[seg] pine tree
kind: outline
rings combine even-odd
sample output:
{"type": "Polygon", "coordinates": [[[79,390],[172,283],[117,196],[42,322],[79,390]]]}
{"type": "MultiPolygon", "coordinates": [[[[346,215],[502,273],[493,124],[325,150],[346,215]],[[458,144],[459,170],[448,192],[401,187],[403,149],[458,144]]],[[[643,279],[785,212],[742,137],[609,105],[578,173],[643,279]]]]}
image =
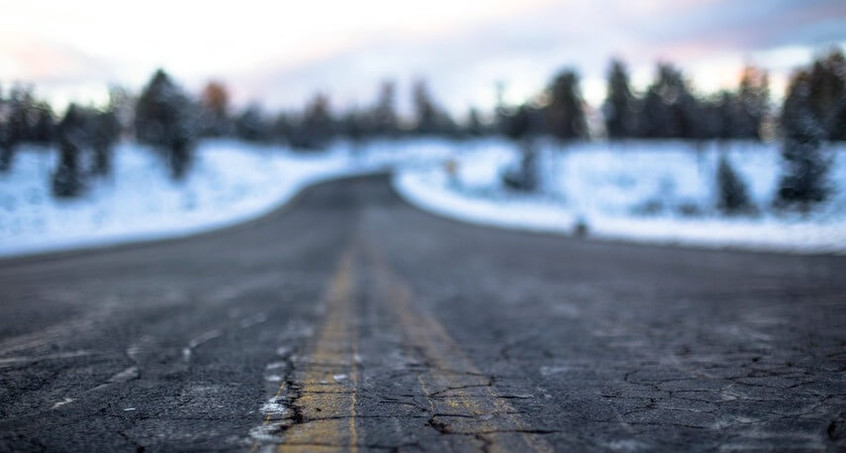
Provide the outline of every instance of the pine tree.
{"type": "Polygon", "coordinates": [[[465,129],[466,134],[471,137],[478,137],[484,134],[484,126],[481,119],[478,109],[471,107],[468,112],[467,121],[465,129]]]}
{"type": "Polygon", "coordinates": [[[638,125],[638,136],[644,138],[665,138],[671,133],[670,129],[672,120],[670,110],[661,97],[655,89],[650,88],[646,93],[642,102],[642,106],[637,123],[638,125]]]}
{"type": "Polygon", "coordinates": [[[378,98],[372,112],[373,119],[372,120],[374,132],[379,135],[388,136],[395,136],[399,130],[399,123],[398,116],[395,109],[396,98],[394,81],[386,81],[381,84],[378,98]]]}
{"type": "Polygon", "coordinates": [[[603,109],[608,138],[613,139],[627,138],[633,136],[635,124],[634,107],[635,99],[630,89],[628,72],[624,63],[619,60],[613,60],[609,71],[607,91],[607,97],[603,109]]]}
{"type": "Polygon", "coordinates": [[[352,108],[344,114],[341,123],[342,133],[350,139],[353,143],[356,150],[367,135],[368,131],[367,120],[362,112],[355,108],[352,108]]]}
{"type": "Polygon", "coordinates": [[[36,117],[33,130],[33,141],[39,144],[46,145],[54,141],[55,125],[55,119],[50,105],[45,102],[40,102],[36,104],[36,117]]]}
{"type": "Polygon", "coordinates": [[[110,108],[103,111],[97,112],[91,112],[90,138],[91,146],[94,154],[92,174],[102,176],[110,175],[113,170],[113,163],[114,147],[120,137],[120,124],[117,117],[117,113],[110,108]]]}
{"type": "Polygon", "coordinates": [[[286,112],[280,112],[272,122],[270,134],[271,133],[273,139],[285,142],[287,142],[293,146],[293,142],[296,134],[296,122],[293,116],[286,112]]]}
{"type": "Polygon", "coordinates": [[[835,49],[825,56],[815,61],[807,75],[808,83],[808,101],[811,112],[819,124],[825,131],[825,138],[831,138],[842,136],[844,127],[841,111],[846,97],[846,59],[840,49],[835,49]]]}
{"type": "Polygon", "coordinates": [[[724,140],[737,138],[741,136],[741,129],[737,127],[742,123],[738,118],[740,114],[738,106],[739,103],[737,97],[733,92],[727,91],[721,91],[717,106],[718,126],[716,130],[716,138],[724,140]]]}
{"type": "Polygon", "coordinates": [[[191,103],[183,92],[163,70],[158,70],[143,91],[136,105],[135,128],[137,137],[139,141],[156,147],[175,180],[184,178],[193,159],[193,144],[195,131],[194,114],[191,103]]]}
{"type": "Polygon", "coordinates": [[[332,115],[328,96],[318,93],[308,102],[303,113],[301,121],[292,138],[292,144],[296,147],[306,149],[317,149],[322,147],[334,138],[335,132],[335,120],[332,115]]]}
{"type": "Polygon", "coordinates": [[[507,117],[506,134],[515,141],[520,151],[520,160],[518,165],[506,170],[502,177],[502,181],[507,188],[520,191],[535,191],[539,184],[539,171],[537,159],[537,153],[532,139],[538,132],[541,117],[541,112],[527,105],[523,105],[515,112],[507,117]]]}
{"type": "Polygon", "coordinates": [[[423,80],[418,80],[414,85],[412,94],[415,119],[415,132],[422,134],[432,134],[440,132],[440,113],[429,91],[427,83],[423,80]]]}
{"type": "Polygon", "coordinates": [[[77,105],[71,104],[68,109],[58,128],[58,133],[60,149],[60,159],[59,164],[52,177],[52,193],[59,198],[70,198],[75,197],[82,193],[85,185],[79,162],[81,152],[89,138],[86,129],[86,121],[85,114],[77,105]]]}
{"type": "Polygon", "coordinates": [[[740,175],[735,171],[726,155],[721,155],[719,160],[716,177],[718,193],[718,207],[724,214],[736,214],[749,211],[751,207],[747,186],[740,175]]]}
{"type": "Polygon", "coordinates": [[[690,91],[681,71],[667,63],[662,63],[658,65],[656,81],[648,88],[644,101],[643,108],[639,117],[640,130],[638,135],[649,138],[696,138],[701,135],[699,129],[700,105],[690,91]]]}
{"type": "Polygon", "coordinates": [[[832,129],[830,132],[829,139],[835,141],[846,141],[846,95],[842,96],[837,106],[836,112],[833,118],[833,124],[832,129]]]}
{"type": "Polygon", "coordinates": [[[9,171],[11,167],[12,153],[13,146],[10,127],[8,120],[8,103],[3,97],[2,87],[0,87],[0,173],[4,173],[9,171]]]}
{"type": "Polygon", "coordinates": [[[735,122],[739,138],[761,140],[760,131],[762,121],[767,113],[769,100],[769,79],[767,73],[748,65],[743,71],[737,97],[737,116],[735,122]]]}
{"type": "Polygon", "coordinates": [[[811,76],[803,71],[796,75],[791,82],[784,104],[781,121],[784,135],[784,143],[782,151],[783,169],[777,196],[777,204],[781,206],[797,205],[806,212],[814,203],[822,202],[827,196],[829,189],[826,182],[826,177],[832,158],[823,151],[822,146],[826,133],[813,111],[811,96],[811,76]]]}
{"type": "Polygon", "coordinates": [[[0,172],[6,172],[11,170],[17,145],[29,139],[31,135],[30,121],[29,120],[32,101],[31,93],[27,90],[19,86],[14,86],[10,92],[9,98],[5,102],[5,116],[7,117],[2,146],[0,149],[0,172]]]}
{"type": "Polygon", "coordinates": [[[567,70],[556,76],[549,89],[550,102],[547,108],[547,114],[550,131],[554,136],[561,140],[586,139],[588,132],[578,74],[571,70],[567,70]]]}
{"type": "Polygon", "coordinates": [[[255,104],[248,106],[236,121],[236,129],[239,138],[249,141],[265,141],[268,137],[267,125],[265,123],[264,117],[259,106],[255,104]]]}

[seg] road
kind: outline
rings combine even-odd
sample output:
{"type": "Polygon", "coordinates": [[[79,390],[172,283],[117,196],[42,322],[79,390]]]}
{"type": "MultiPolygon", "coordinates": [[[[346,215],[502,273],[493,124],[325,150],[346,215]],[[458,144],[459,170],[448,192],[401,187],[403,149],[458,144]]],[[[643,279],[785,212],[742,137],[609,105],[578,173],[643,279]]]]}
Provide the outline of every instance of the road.
{"type": "Polygon", "coordinates": [[[785,451],[845,451],[846,438],[846,258],[829,256],[794,256],[647,246],[528,234],[467,226],[414,210],[394,195],[385,176],[333,182],[309,188],[290,207],[240,227],[182,240],[0,261],[0,451],[360,451],[785,451]]]}

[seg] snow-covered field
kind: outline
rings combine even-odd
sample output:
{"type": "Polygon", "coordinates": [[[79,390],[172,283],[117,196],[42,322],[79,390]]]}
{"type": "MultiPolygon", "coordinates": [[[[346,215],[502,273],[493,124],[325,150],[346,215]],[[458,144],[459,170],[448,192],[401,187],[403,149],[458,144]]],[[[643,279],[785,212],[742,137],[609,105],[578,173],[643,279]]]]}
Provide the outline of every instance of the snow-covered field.
{"type": "Polygon", "coordinates": [[[430,141],[404,145],[399,151],[389,142],[375,142],[365,151],[354,151],[346,144],[339,144],[324,153],[295,153],[280,147],[252,145],[234,141],[205,141],[198,147],[196,165],[185,182],[171,183],[164,167],[146,148],[126,142],[116,149],[115,174],[110,180],[96,182],[80,199],[64,201],[51,198],[49,180],[56,164],[56,151],[30,147],[21,149],[16,155],[12,173],[0,175],[0,256],[8,256],[183,236],[226,226],[258,217],[287,202],[305,185],[326,179],[378,171],[399,161],[408,168],[416,168],[452,150],[446,142],[430,141]]]}
{"type": "Polygon", "coordinates": [[[49,180],[57,159],[54,151],[26,147],[16,155],[13,172],[0,176],[0,257],[184,236],[257,218],[290,200],[305,185],[327,179],[397,168],[393,184],[403,197],[423,209],[473,223],[528,230],[571,234],[579,222],[586,224],[589,236],[650,242],[800,252],[846,252],[846,147],[837,148],[835,165],[829,177],[835,189],[832,199],[805,217],[797,213],[777,213],[770,206],[780,167],[777,144],[731,143],[727,153],[747,183],[760,214],[725,218],[716,211],[714,175],[720,149],[715,143],[697,151],[693,144],[678,142],[635,142],[625,145],[589,143],[562,148],[550,143],[541,145],[542,190],[534,196],[509,193],[500,183],[501,172],[518,158],[514,146],[503,140],[456,142],[429,140],[374,142],[360,149],[341,142],[322,153],[296,153],[282,147],[251,145],[235,141],[205,141],[198,147],[196,165],[185,182],[172,183],[160,162],[144,147],[128,143],[118,146],[114,177],[94,184],[80,200],[60,201],[51,198],[49,180]],[[450,156],[458,163],[456,179],[448,177],[443,162],[450,156]]]}
{"type": "Polygon", "coordinates": [[[831,199],[808,214],[776,212],[771,206],[780,171],[779,144],[733,142],[723,148],[716,142],[699,147],[685,142],[632,142],[625,144],[594,142],[562,147],[551,143],[540,144],[542,168],[542,188],[537,195],[520,195],[505,191],[500,181],[501,172],[518,159],[514,147],[507,142],[490,141],[466,150],[458,159],[456,178],[450,178],[443,168],[400,171],[393,183],[404,198],[421,208],[442,215],[474,223],[527,230],[571,234],[581,222],[593,237],[650,242],[806,253],[846,253],[846,146],[835,148],[835,163],[828,177],[835,190],[831,199]],[[715,175],[718,157],[722,150],[727,151],[730,161],[748,184],[750,195],[759,212],[754,215],[725,217],[717,211],[715,175]]]}

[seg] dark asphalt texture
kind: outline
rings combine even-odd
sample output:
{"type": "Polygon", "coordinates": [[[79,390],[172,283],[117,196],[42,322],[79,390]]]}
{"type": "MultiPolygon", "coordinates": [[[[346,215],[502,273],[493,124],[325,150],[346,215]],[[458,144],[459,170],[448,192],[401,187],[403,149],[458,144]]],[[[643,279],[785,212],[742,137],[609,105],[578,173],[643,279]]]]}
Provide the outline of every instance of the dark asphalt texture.
{"type": "Polygon", "coordinates": [[[798,256],[646,246],[503,231],[463,225],[412,209],[395,196],[385,176],[331,182],[308,189],[290,206],[250,224],[182,240],[0,261],[0,451],[457,451],[846,451],[846,257],[798,256]]]}

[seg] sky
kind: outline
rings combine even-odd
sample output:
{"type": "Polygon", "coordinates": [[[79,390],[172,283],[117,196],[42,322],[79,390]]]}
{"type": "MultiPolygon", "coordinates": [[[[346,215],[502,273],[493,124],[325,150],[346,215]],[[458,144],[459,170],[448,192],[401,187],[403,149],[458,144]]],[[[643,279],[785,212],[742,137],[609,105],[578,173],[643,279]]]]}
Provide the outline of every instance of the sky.
{"type": "Polygon", "coordinates": [[[239,0],[235,3],[185,0],[0,0],[0,83],[4,88],[15,82],[33,83],[37,94],[61,106],[72,100],[102,102],[111,84],[138,91],[157,67],[163,67],[188,90],[197,93],[211,79],[226,84],[237,107],[256,102],[269,110],[300,108],[317,90],[329,95],[335,107],[366,106],[373,102],[381,80],[397,81],[399,101],[406,103],[413,80],[426,79],[437,101],[458,115],[474,105],[486,110],[495,104],[497,84],[502,86],[505,102],[517,104],[539,93],[558,70],[575,67],[581,75],[584,98],[595,107],[603,101],[608,61],[614,56],[628,62],[636,88],[648,86],[657,61],[672,61],[684,70],[697,90],[704,93],[735,87],[743,64],[755,64],[770,71],[774,96],[780,97],[790,73],[833,45],[846,47],[846,2],[839,0],[358,0],[315,0],[299,1],[239,0]]]}

